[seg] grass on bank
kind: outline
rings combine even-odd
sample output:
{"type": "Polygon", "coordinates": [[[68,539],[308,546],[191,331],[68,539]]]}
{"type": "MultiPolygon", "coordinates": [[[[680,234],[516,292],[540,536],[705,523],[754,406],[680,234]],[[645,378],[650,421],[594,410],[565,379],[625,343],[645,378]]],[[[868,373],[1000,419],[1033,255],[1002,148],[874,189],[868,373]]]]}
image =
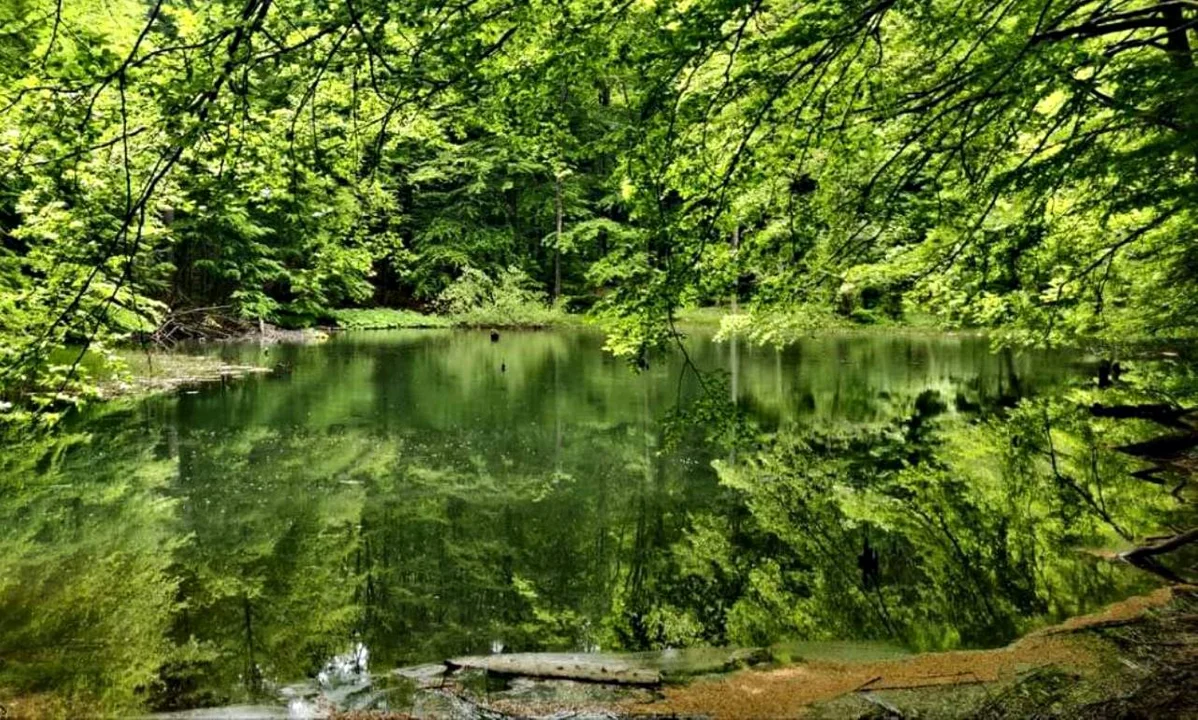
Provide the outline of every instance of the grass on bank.
{"type": "Polygon", "coordinates": [[[411,310],[384,308],[343,309],[331,311],[328,316],[338,328],[349,330],[467,328],[489,327],[504,328],[542,328],[581,324],[581,316],[570,314],[559,308],[547,306],[531,306],[520,308],[489,307],[473,309],[469,311],[445,315],[427,314],[411,310]]]}
{"type": "Polygon", "coordinates": [[[954,331],[939,324],[930,316],[905,315],[901,320],[873,310],[858,310],[846,316],[830,308],[809,304],[757,313],[744,307],[735,312],[728,306],[687,307],[676,311],[676,324],[681,327],[702,328],[714,331],[716,341],[722,341],[735,337],[745,338],[754,344],[784,346],[815,334],[941,333],[954,331]]]}
{"type": "MultiPolygon", "coordinates": [[[[542,328],[583,324],[583,316],[565,311],[561,306],[530,301],[500,302],[471,307],[444,314],[431,314],[405,309],[381,308],[354,308],[329,311],[328,317],[337,327],[347,330],[445,328],[461,327],[542,328]]],[[[762,316],[754,316],[742,311],[735,314],[726,306],[684,307],[676,312],[676,321],[679,326],[717,330],[723,335],[741,334],[762,342],[786,342],[817,331],[888,330],[904,329],[937,330],[928,321],[915,324],[901,323],[888,319],[884,321],[845,317],[830,311],[816,311],[806,307],[762,316]]]]}
{"type": "Polygon", "coordinates": [[[466,268],[458,279],[439,294],[434,305],[443,313],[427,314],[405,309],[375,308],[334,310],[328,314],[338,326],[345,329],[383,329],[472,327],[539,328],[579,323],[580,317],[566,312],[564,301],[551,302],[526,273],[514,266],[493,275],[488,275],[476,269],[466,268]]]}
{"type": "Polygon", "coordinates": [[[425,314],[410,310],[386,308],[355,308],[334,310],[329,313],[331,319],[338,327],[348,330],[377,329],[438,328],[452,327],[454,323],[449,317],[425,314]]]}

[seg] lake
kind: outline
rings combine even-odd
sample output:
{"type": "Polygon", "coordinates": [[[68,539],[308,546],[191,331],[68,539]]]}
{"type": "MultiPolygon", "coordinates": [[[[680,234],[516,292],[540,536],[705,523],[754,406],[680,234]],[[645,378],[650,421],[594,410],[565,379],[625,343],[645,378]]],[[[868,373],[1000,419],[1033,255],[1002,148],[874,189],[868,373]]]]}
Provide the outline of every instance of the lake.
{"type": "Polygon", "coordinates": [[[313,676],[352,648],[367,648],[372,669],[504,651],[632,651],[699,646],[871,641],[906,651],[1001,645],[1028,630],[1152,587],[1151,577],[1081,551],[1113,546],[1171,513],[1167,492],[1130,477],[1135,461],[1112,451],[1068,398],[1089,376],[1078,353],[991,353],[986,339],[968,335],[868,334],[813,337],[781,350],[714,342],[701,331],[639,373],[602,350],[603,337],[590,331],[505,332],[420,330],[345,333],[317,345],[211,346],[204,351],[278,368],[273,374],[208,385],[167,396],[95,406],[57,435],[0,453],[0,684],[46,698],[50,706],[168,710],[250,700],[281,684],[313,676]]]}

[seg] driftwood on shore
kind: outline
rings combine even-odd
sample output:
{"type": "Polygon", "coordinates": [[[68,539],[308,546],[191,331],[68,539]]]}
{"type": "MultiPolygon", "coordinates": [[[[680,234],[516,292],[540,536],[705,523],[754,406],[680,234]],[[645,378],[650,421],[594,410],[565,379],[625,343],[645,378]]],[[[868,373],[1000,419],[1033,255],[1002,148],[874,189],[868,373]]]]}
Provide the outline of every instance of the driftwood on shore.
{"type": "Polygon", "coordinates": [[[597,656],[541,653],[516,653],[499,655],[458,657],[444,662],[450,673],[463,669],[484,670],[495,674],[540,678],[641,686],[653,686],[661,684],[662,676],[658,670],[634,665],[618,658],[597,656]]]}

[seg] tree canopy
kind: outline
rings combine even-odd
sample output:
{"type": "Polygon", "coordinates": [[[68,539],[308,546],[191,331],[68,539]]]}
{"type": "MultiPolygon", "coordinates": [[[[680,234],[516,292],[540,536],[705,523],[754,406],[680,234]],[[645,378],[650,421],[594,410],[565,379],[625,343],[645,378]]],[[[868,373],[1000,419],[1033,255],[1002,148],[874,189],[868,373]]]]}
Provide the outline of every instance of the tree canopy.
{"type": "Polygon", "coordinates": [[[251,0],[169,3],[164,0],[3,0],[0,4],[0,383],[7,398],[54,390],[79,369],[49,351],[62,345],[111,342],[150,332],[178,312],[303,326],[345,307],[384,306],[435,310],[460,278],[512,275],[566,307],[600,317],[616,353],[635,357],[667,340],[677,308],[739,298],[765,338],[835,311],[861,322],[928,315],[947,325],[995,328],[1011,343],[1044,344],[1193,332],[1198,258],[1193,232],[1198,166],[1198,97],[1192,45],[1198,10],[1189,0],[814,0],[625,0],[420,0],[416,2],[251,0]]]}

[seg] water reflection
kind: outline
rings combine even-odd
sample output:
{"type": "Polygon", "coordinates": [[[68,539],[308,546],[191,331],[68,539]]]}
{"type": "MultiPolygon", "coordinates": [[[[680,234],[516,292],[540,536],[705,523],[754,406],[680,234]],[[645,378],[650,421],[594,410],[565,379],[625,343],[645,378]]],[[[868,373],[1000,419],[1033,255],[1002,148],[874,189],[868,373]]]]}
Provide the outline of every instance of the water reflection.
{"type": "Polygon", "coordinates": [[[1113,431],[1133,436],[1146,430],[1091,417],[1063,395],[1072,370],[1063,356],[991,355],[983,339],[964,337],[820,337],[780,351],[691,340],[689,354],[698,368],[729,371],[697,377],[673,354],[638,375],[600,351],[601,339],[587,333],[506,333],[498,344],[482,333],[424,331],[349,335],[315,347],[225,348],[240,359],[279,363],[285,372],[180,396],[102,409],[61,437],[4,449],[0,462],[0,702],[18,695],[44,710],[79,716],[83,709],[181,708],[249,700],[289,681],[329,672],[328,660],[367,646],[374,669],[505,649],[617,650],[828,639],[897,641],[915,649],[1000,644],[1037,623],[1084,611],[1147,586],[1149,579],[1077,551],[1153,530],[1180,510],[1167,492],[1131,477],[1135,461],[1110,449],[1113,431]]]}

